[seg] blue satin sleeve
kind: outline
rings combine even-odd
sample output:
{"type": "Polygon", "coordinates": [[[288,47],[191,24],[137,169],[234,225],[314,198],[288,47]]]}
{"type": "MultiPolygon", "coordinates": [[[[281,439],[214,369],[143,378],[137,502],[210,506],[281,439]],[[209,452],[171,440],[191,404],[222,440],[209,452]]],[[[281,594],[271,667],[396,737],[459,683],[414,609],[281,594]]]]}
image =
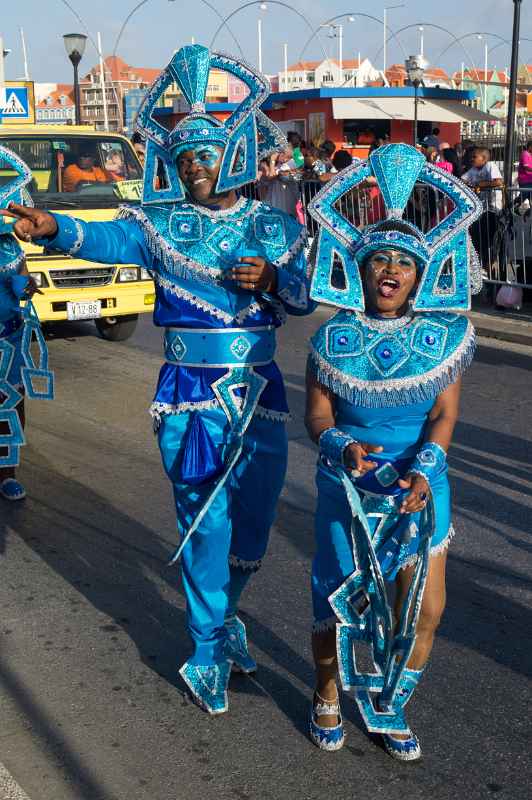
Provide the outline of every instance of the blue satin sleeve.
{"type": "Polygon", "coordinates": [[[53,214],[57,227],[57,233],[53,238],[37,239],[36,243],[48,248],[61,251],[86,260],[104,263],[134,264],[153,270],[153,257],[147,249],[143,232],[133,220],[117,220],[106,222],[88,222],[62,214],[53,214]]]}

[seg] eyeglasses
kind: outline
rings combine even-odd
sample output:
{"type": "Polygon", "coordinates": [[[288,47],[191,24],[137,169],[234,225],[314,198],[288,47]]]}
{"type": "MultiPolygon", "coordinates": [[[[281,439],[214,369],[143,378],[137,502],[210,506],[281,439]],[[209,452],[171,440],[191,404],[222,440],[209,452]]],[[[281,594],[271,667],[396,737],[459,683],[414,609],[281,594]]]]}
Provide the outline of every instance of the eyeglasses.
{"type": "Polygon", "coordinates": [[[398,256],[391,256],[383,253],[373,255],[369,260],[369,264],[376,270],[380,270],[392,264],[399,266],[404,271],[411,271],[416,269],[416,264],[414,260],[408,256],[399,254],[398,256]]]}

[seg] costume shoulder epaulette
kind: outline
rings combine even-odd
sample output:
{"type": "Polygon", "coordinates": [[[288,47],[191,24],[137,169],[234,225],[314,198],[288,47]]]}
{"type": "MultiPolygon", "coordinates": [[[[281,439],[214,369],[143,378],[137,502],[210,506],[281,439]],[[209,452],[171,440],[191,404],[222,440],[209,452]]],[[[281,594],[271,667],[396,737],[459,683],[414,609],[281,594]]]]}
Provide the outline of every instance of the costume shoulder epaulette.
{"type": "Polygon", "coordinates": [[[472,361],[475,345],[474,328],[465,316],[448,313],[410,313],[398,319],[377,319],[358,313],[341,311],[321,327],[311,340],[311,366],[319,382],[331,389],[334,393],[358,405],[366,407],[389,407],[434,399],[450,385],[455,382],[472,361]]]}

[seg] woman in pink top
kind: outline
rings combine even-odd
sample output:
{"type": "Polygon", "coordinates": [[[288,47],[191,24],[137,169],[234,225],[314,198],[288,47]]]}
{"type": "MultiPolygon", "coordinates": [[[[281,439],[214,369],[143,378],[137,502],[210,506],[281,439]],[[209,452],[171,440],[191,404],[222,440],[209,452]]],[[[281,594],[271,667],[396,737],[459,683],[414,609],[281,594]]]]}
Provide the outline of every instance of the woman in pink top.
{"type": "Polygon", "coordinates": [[[424,148],[425,152],[425,156],[428,162],[433,164],[438,167],[450,173],[454,172],[453,171],[453,164],[443,159],[440,155],[440,153],[437,148],[432,146],[427,146],[429,147],[424,148]]]}
{"type": "Polygon", "coordinates": [[[532,141],[528,141],[526,147],[523,151],[520,158],[518,170],[518,183],[520,188],[532,188],[532,141]]]}

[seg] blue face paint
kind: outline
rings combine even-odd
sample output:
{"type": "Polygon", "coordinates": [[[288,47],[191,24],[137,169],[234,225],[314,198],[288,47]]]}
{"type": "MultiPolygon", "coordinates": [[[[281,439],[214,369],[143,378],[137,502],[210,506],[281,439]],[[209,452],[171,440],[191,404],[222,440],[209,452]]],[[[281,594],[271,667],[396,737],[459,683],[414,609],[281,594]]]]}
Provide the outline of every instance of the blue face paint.
{"type": "Polygon", "coordinates": [[[205,167],[208,169],[212,169],[221,158],[222,154],[219,149],[212,145],[200,145],[185,152],[194,154],[192,158],[186,157],[183,151],[183,153],[178,156],[178,165],[180,169],[194,164],[205,167]]]}

